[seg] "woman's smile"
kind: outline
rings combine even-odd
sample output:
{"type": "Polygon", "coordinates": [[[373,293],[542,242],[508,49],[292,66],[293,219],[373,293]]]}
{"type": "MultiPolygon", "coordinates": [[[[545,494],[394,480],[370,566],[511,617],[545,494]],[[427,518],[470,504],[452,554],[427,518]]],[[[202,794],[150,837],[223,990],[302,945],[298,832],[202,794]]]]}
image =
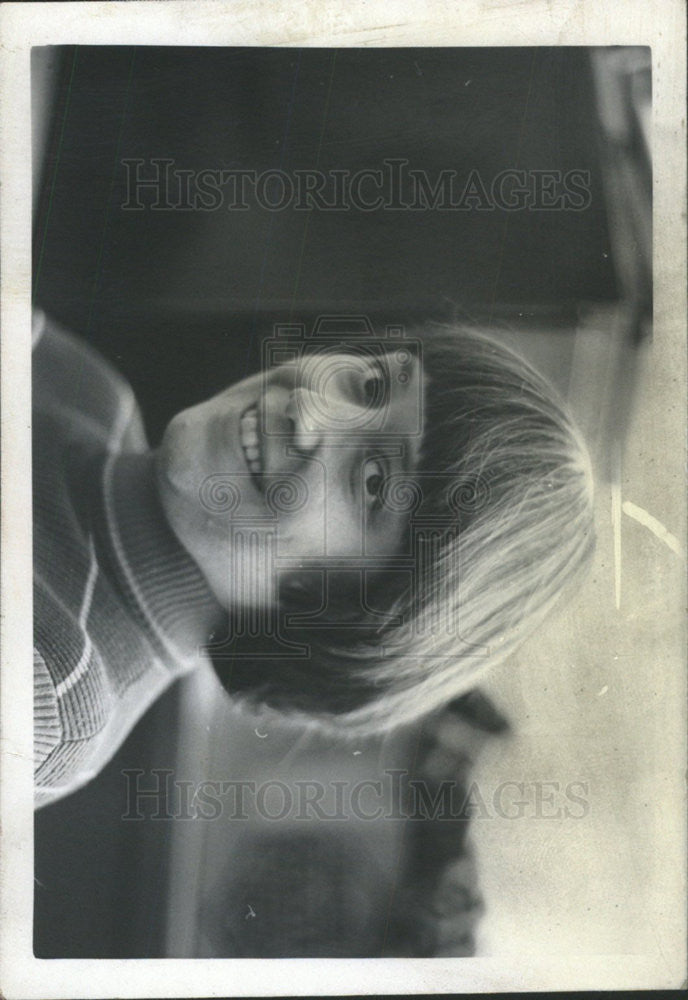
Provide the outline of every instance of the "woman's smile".
{"type": "Polygon", "coordinates": [[[253,404],[241,414],[239,423],[240,441],[246,463],[254,482],[258,488],[262,489],[261,477],[264,470],[259,424],[260,417],[257,404],[253,404]]]}

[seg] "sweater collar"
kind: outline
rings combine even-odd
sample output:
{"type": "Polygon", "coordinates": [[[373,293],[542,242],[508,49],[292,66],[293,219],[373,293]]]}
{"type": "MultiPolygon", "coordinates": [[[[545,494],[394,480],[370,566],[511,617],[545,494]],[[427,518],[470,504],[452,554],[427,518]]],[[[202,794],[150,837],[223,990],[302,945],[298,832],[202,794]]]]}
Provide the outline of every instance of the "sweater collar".
{"type": "Polygon", "coordinates": [[[133,603],[157,641],[178,664],[190,667],[205,657],[203,647],[210,637],[211,629],[223,619],[223,612],[196,564],[178,541],[167,523],[158,495],[155,479],[153,453],[109,455],[103,468],[102,491],[108,544],[119,582],[129,601],[133,603]]]}

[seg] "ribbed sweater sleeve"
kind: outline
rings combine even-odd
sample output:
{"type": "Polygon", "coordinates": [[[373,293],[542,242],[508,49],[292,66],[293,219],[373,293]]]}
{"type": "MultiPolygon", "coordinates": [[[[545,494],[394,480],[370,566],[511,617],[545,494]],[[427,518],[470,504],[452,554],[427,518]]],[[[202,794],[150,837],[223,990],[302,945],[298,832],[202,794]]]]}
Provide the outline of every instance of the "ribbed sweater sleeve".
{"type": "Polygon", "coordinates": [[[54,684],[44,659],[38,650],[34,648],[34,768],[40,767],[53,750],[59,745],[62,737],[62,730],[59,714],[58,701],[54,684]]]}
{"type": "Polygon", "coordinates": [[[87,346],[44,320],[38,328],[33,366],[34,725],[36,805],[41,805],[76,790],[102,769],[152,702],[177,678],[203,660],[197,627],[208,607],[208,586],[167,526],[154,483],[152,456],[148,450],[138,409],[129,385],[87,346]]]}

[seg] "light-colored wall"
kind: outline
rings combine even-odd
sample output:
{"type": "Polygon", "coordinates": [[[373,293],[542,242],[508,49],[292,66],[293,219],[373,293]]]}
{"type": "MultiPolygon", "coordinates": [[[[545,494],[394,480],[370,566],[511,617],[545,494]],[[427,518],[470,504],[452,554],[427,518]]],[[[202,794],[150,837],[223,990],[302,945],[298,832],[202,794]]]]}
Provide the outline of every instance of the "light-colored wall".
{"type": "MultiPolygon", "coordinates": [[[[489,903],[479,945],[484,954],[649,954],[660,957],[676,932],[670,901],[680,891],[685,865],[685,839],[681,830],[683,787],[678,761],[686,759],[683,708],[685,704],[685,624],[682,611],[685,582],[683,496],[683,423],[680,384],[684,363],[678,338],[646,348],[639,357],[636,386],[617,483],[609,479],[604,449],[598,449],[596,514],[598,543],[593,569],[574,602],[561,610],[516,657],[488,680],[486,689],[515,724],[511,741],[492,744],[479,763],[476,780],[487,793],[505,779],[524,783],[525,817],[477,819],[474,826],[481,885],[489,903]],[[549,784],[537,818],[536,783],[556,782],[562,790],[572,781],[587,784],[586,816],[549,818],[567,802],[549,784]]],[[[599,396],[585,400],[585,378],[573,372],[582,397],[572,401],[591,436],[604,416],[599,396]]],[[[577,357],[592,383],[604,367],[598,345],[582,332],[577,357]]]]}

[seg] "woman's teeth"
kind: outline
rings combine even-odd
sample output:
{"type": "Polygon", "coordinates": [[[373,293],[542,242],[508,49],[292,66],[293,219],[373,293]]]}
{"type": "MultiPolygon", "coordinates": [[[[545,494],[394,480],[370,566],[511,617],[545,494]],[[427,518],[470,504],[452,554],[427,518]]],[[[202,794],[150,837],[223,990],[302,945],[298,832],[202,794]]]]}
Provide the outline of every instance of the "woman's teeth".
{"type": "Polygon", "coordinates": [[[244,412],[240,419],[240,441],[249,470],[255,476],[261,475],[263,471],[260,451],[258,429],[258,407],[254,405],[244,412]]]}

